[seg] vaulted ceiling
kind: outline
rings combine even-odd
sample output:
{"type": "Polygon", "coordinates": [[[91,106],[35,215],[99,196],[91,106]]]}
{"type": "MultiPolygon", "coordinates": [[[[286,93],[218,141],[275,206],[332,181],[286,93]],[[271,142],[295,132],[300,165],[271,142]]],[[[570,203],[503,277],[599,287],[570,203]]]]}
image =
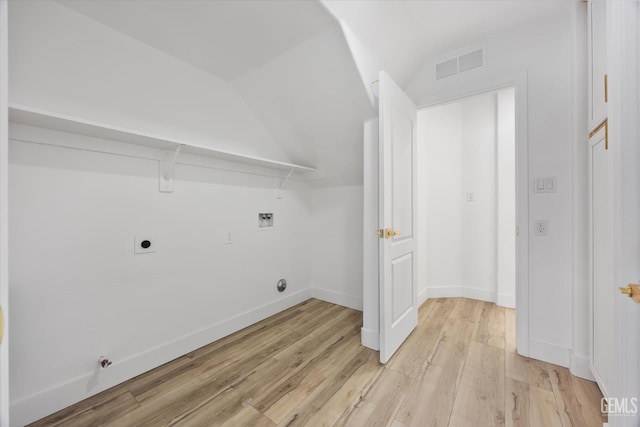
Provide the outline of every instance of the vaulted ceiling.
{"type": "Polygon", "coordinates": [[[567,0],[367,1],[345,0],[310,1],[266,0],[227,1],[221,0],[133,0],[121,1],[99,0],[57,0],[60,4],[229,82],[241,95],[251,110],[278,142],[291,161],[309,164],[325,171],[324,185],[353,185],[362,183],[362,124],[365,119],[376,115],[375,103],[367,83],[375,80],[379,69],[385,69],[402,87],[407,87],[417,71],[426,59],[482,40],[483,36],[548,14],[567,4],[567,0]]]}

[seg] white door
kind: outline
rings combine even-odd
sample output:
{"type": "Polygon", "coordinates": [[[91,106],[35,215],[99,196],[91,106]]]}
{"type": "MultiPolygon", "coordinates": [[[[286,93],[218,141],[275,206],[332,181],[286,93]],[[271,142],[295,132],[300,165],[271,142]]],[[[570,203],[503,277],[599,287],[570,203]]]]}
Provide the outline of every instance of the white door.
{"type": "MultiPolygon", "coordinates": [[[[8,187],[7,183],[8,177],[8,100],[7,89],[8,85],[7,72],[8,46],[7,42],[8,36],[7,26],[8,0],[0,0],[0,305],[4,310],[4,316],[8,315],[8,187]]],[[[0,427],[9,427],[9,388],[8,343],[6,332],[0,344],[0,427]]],[[[6,318],[0,318],[2,325],[0,333],[4,332],[6,318]]]]}
{"type": "Polygon", "coordinates": [[[612,370],[615,378],[610,385],[609,425],[613,427],[640,427],[640,324],[640,305],[617,289],[626,290],[628,284],[640,284],[640,124],[638,120],[640,116],[640,11],[640,2],[631,1],[607,1],[607,67],[609,75],[609,98],[608,107],[609,129],[609,150],[613,159],[613,241],[614,279],[611,288],[613,295],[614,326],[610,333],[616,338],[611,350],[614,355],[612,370]]]}
{"type": "MultiPolygon", "coordinates": [[[[614,94],[610,104],[610,149],[615,152],[615,197],[614,201],[616,278],[613,286],[623,288],[630,284],[640,284],[640,124],[638,120],[640,116],[640,34],[640,1],[610,1],[607,6],[610,16],[611,41],[607,49],[613,53],[608,57],[612,72],[614,94]]],[[[617,400],[616,412],[609,415],[609,425],[617,427],[639,427],[640,421],[640,303],[614,289],[616,320],[615,330],[618,358],[615,362],[618,380],[614,396],[617,400]]]]}
{"type": "Polygon", "coordinates": [[[614,325],[615,327],[614,304],[615,293],[614,282],[614,248],[613,159],[612,151],[607,149],[605,137],[607,129],[603,128],[590,139],[591,176],[591,218],[592,240],[592,287],[591,291],[592,311],[592,371],[603,393],[608,397],[613,390],[612,383],[614,379],[614,367],[616,363],[614,325]]]}
{"type": "Polygon", "coordinates": [[[380,307],[380,362],[386,363],[417,325],[418,318],[416,236],[417,185],[416,162],[416,134],[417,112],[416,107],[410,99],[385,72],[380,72],[379,83],[379,228],[382,234],[379,247],[380,307]]]}

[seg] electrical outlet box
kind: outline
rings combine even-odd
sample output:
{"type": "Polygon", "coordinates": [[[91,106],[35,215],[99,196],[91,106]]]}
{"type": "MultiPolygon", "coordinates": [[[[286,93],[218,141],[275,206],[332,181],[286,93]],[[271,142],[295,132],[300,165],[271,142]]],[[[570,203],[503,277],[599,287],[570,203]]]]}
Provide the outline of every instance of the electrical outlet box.
{"type": "Polygon", "coordinates": [[[274,225],[274,214],[272,213],[259,213],[258,216],[258,227],[261,229],[268,228],[272,228],[274,225]]]}
{"type": "Polygon", "coordinates": [[[141,237],[134,237],[134,253],[137,254],[154,253],[157,249],[157,239],[153,236],[145,235],[141,237]]]}
{"type": "Polygon", "coordinates": [[[548,220],[536,220],[534,224],[534,235],[539,236],[547,236],[548,234],[548,220]]]}

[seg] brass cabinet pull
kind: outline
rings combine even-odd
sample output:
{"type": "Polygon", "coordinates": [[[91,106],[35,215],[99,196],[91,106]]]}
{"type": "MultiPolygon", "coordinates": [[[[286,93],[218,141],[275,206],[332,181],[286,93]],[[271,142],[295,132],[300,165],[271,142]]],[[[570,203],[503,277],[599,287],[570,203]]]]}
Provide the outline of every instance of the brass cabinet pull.
{"type": "Polygon", "coordinates": [[[608,127],[608,119],[605,119],[604,121],[597,126],[594,130],[589,133],[589,138],[591,138],[600,131],[600,130],[604,128],[605,132],[605,149],[608,150],[609,143],[608,142],[608,134],[609,136],[608,127]]]}
{"type": "Polygon", "coordinates": [[[608,102],[608,76],[606,73],[604,76],[604,101],[607,102],[608,102]]]}
{"type": "Polygon", "coordinates": [[[640,285],[638,284],[629,284],[625,287],[621,287],[619,288],[621,293],[626,295],[633,299],[636,303],[640,304],[640,285]]]}

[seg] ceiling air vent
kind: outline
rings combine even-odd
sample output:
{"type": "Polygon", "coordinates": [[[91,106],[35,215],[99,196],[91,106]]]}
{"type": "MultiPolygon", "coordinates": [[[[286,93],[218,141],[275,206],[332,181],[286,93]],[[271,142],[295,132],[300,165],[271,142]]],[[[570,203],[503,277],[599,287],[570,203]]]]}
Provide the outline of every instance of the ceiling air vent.
{"type": "Polygon", "coordinates": [[[475,69],[484,67],[484,48],[474,50],[466,52],[449,59],[436,63],[436,80],[439,80],[475,69]]]}

